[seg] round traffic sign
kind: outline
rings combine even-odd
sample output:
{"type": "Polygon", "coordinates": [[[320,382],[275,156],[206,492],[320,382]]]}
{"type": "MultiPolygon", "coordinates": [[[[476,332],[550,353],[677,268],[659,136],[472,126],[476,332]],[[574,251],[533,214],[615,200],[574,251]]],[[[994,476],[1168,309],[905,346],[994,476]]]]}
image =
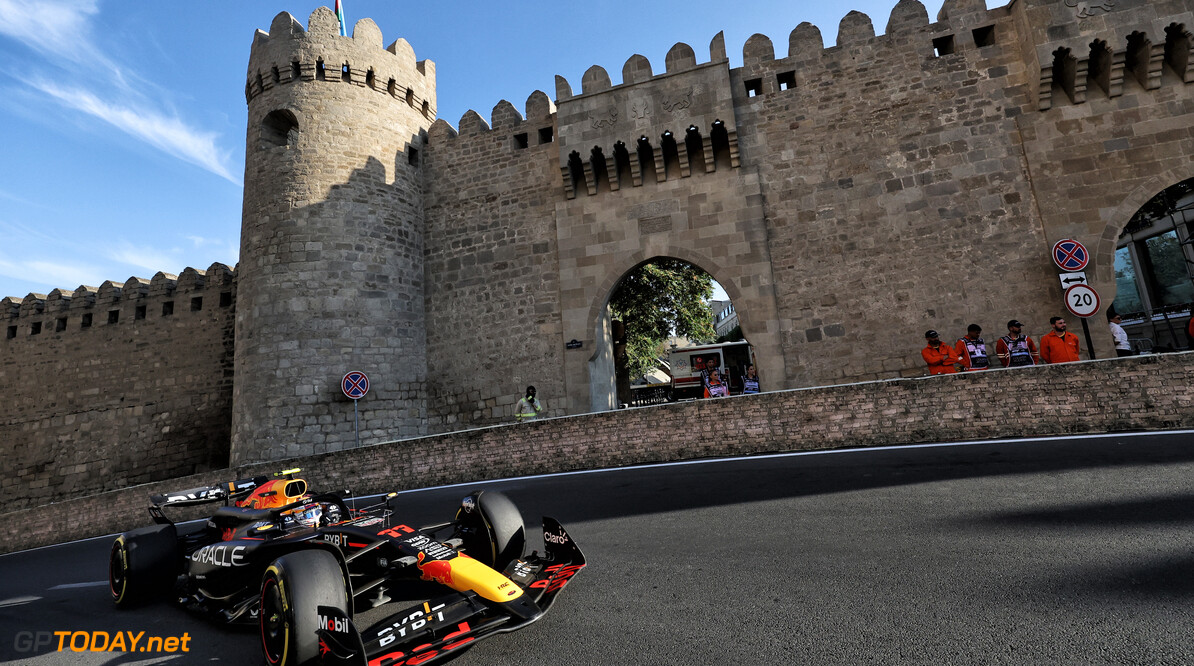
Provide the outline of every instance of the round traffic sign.
{"type": "Polygon", "coordinates": [[[1078,241],[1071,239],[1062,239],[1055,243],[1052,249],[1052,258],[1060,270],[1071,272],[1084,270],[1089,261],[1089,254],[1086,248],[1078,241]]]}
{"type": "Polygon", "coordinates": [[[364,397],[367,393],[369,389],[369,382],[368,378],[363,372],[357,371],[350,371],[343,376],[342,383],[342,391],[348,397],[355,400],[364,397]]]}
{"type": "Polygon", "coordinates": [[[1076,284],[1069,287],[1065,293],[1065,303],[1068,310],[1077,317],[1087,318],[1092,316],[1099,311],[1100,303],[1099,295],[1093,288],[1084,284],[1076,284]]]}

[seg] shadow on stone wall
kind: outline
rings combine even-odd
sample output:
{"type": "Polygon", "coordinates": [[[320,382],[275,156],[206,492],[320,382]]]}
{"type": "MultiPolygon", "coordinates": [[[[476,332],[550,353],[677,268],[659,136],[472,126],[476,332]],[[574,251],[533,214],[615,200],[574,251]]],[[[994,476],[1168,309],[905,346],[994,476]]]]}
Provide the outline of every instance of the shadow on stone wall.
{"type": "MultiPolygon", "coordinates": [[[[666,405],[551,419],[522,425],[500,426],[370,446],[353,450],[225,470],[4,514],[8,531],[2,547],[7,551],[121,531],[146,523],[145,509],[149,493],[193,487],[298,466],[313,488],[350,488],[359,494],[537,474],[616,467],[677,460],[777,452],[1069,434],[1171,429],[1194,426],[1194,397],[1188,379],[1194,367],[1194,352],[1081,362],[1071,364],[784,391],[712,401],[666,405]]],[[[711,479],[708,502],[717,503],[744,491],[718,487],[718,479],[711,479]]],[[[872,481],[877,484],[915,482],[894,477],[872,481]]],[[[1070,466],[1063,456],[1054,462],[1060,470],[1070,466]]]]}

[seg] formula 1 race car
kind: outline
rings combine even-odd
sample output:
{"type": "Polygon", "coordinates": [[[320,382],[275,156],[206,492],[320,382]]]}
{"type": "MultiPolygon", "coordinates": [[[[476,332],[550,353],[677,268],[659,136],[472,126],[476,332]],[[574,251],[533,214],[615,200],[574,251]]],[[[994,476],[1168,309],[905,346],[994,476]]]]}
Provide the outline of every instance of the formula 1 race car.
{"type": "Polygon", "coordinates": [[[543,616],[562,588],[587,564],[582,553],[556,519],[543,517],[544,554],[527,554],[521,512],[506,496],[494,491],[474,491],[464,498],[452,522],[412,528],[394,516],[394,492],[369,507],[357,508],[345,493],[310,494],[297,469],[267,476],[151,497],[149,511],[156,525],[124,533],[115,540],[110,552],[109,579],[112,598],[118,607],[126,607],[173,592],[174,601],[227,623],[259,624],[265,661],[272,666],[313,664],[394,666],[435,663],[486,637],[523,628],[543,616]],[[210,518],[199,525],[176,525],[162,509],[223,502],[210,518]],[[354,617],[393,601],[392,596],[411,605],[359,629],[354,617]]]}

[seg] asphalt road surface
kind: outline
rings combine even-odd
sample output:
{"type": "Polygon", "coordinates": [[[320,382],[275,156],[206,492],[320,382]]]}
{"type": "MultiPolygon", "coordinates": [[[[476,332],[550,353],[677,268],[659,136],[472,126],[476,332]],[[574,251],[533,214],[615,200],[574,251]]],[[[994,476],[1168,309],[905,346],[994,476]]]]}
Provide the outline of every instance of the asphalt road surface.
{"type": "MultiPolygon", "coordinates": [[[[543,512],[560,519],[586,554],[590,565],[565,589],[547,617],[522,631],[484,641],[451,662],[457,666],[566,664],[1194,664],[1194,432],[827,452],[648,467],[477,484],[501,489],[520,505],[532,529],[543,512]]],[[[0,661],[40,666],[54,664],[263,664],[255,632],[218,627],[166,605],[117,613],[107,599],[107,537],[0,557],[0,661]],[[98,631],[188,640],[188,652],[81,652],[59,650],[54,632],[98,631]]],[[[446,521],[465,487],[404,493],[412,521],[446,521]]]]}

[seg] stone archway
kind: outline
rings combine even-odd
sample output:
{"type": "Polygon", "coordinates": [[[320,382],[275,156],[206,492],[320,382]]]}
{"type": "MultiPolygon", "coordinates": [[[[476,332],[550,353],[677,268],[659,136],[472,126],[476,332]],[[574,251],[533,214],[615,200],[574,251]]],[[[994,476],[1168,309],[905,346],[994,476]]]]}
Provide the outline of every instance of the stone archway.
{"type": "MultiPolygon", "coordinates": [[[[592,323],[593,351],[588,360],[590,408],[593,412],[615,408],[614,367],[612,353],[611,321],[608,312],[609,302],[622,280],[631,272],[642,265],[658,259],[669,258],[683,261],[707,273],[722,286],[731,302],[735,303],[743,336],[752,342],[760,356],[760,374],[769,373],[772,378],[781,378],[784,370],[778,339],[770,339],[766,315],[762,308],[749,306],[754,301],[730,275],[730,271],[708,256],[683,248],[673,246],[653,252],[641,251],[628,255],[612,265],[594,293],[587,320],[592,323]]],[[[773,379],[772,389],[785,387],[781,379],[773,379]]]]}
{"type": "Polygon", "coordinates": [[[1095,258],[1094,279],[1096,283],[1105,287],[1109,285],[1105,298],[1112,302],[1115,297],[1114,256],[1120,235],[1135,213],[1154,197],[1173,185],[1194,177],[1194,161],[1146,179],[1126,195],[1118,206],[1101,211],[1105,226],[1098,242],[1095,258]]]}

